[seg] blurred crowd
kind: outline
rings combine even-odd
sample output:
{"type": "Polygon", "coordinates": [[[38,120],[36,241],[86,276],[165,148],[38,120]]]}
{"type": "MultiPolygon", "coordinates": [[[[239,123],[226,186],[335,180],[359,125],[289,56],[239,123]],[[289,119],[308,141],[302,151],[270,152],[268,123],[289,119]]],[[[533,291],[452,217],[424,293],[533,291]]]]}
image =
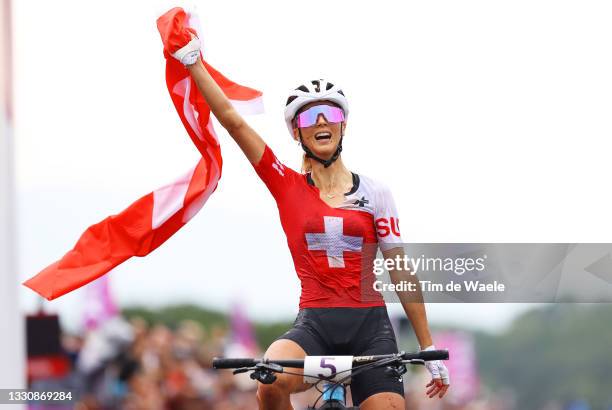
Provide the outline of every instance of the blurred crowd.
{"type": "MultiPolygon", "coordinates": [[[[149,326],[144,320],[137,318],[126,321],[119,316],[82,335],[63,334],[62,346],[70,358],[72,372],[62,381],[41,381],[37,387],[42,390],[45,384],[58,384],[75,392],[79,402],[74,408],[86,410],[121,409],[169,409],[184,410],[197,409],[208,410],[251,409],[256,408],[255,383],[247,378],[235,377],[228,371],[216,371],[211,368],[212,357],[224,355],[230,347],[225,327],[213,327],[208,333],[198,322],[184,321],[173,329],[160,324],[149,326]]],[[[258,356],[260,352],[243,352],[258,356]]]]}

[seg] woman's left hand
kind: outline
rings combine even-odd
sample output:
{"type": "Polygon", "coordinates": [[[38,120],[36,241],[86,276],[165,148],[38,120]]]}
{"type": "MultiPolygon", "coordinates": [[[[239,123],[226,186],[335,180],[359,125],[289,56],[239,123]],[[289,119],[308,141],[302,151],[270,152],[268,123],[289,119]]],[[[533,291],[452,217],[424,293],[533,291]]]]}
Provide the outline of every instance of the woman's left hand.
{"type": "MultiPolygon", "coordinates": [[[[429,361],[425,362],[426,367],[432,376],[432,380],[427,385],[428,389],[425,393],[431,398],[435,397],[437,394],[440,399],[445,395],[450,385],[450,377],[449,372],[443,362],[439,360],[429,361]]],[[[423,351],[436,350],[435,346],[431,345],[423,351]]]]}
{"type": "Polygon", "coordinates": [[[425,386],[430,388],[425,392],[431,399],[437,395],[441,398],[445,395],[450,385],[449,384],[445,384],[441,378],[434,378],[425,386]]]}

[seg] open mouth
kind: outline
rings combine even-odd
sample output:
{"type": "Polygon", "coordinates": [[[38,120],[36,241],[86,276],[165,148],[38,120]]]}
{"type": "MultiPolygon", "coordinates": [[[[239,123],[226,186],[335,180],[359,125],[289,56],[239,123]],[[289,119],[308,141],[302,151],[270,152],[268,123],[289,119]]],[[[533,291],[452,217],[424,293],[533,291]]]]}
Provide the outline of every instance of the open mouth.
{"type": "Polygon", "coordinates": [[[314,135],[316,141],[324,140],[328,140],[331,139],[331,133],[329,132],[319,132],[314,135]]]}

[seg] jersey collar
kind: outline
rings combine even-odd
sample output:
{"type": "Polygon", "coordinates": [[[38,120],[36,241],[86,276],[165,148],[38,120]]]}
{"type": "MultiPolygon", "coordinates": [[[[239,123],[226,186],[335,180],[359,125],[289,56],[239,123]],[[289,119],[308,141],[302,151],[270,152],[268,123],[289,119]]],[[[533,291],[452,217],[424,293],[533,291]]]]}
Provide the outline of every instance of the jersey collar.
{"type": "MultiPolygon", "coordinates": [[[[358,190],[360,182],[360,179],[358,174],[351,172],[353,185],[350,191],[345,193],[344,195],[347,196],[353,194],[358,190]]],[[[314,186],[315,186],[314,182],[311,176],[311,172],[307,173],[306,174],[306,178],[309,185],[314,186]]]]}

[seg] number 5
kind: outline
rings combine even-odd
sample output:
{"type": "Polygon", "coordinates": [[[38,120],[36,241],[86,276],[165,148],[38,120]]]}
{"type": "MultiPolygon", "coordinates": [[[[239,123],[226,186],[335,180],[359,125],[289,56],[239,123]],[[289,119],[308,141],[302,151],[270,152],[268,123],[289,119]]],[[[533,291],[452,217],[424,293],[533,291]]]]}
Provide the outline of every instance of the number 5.
{"type": "Polygon", "coordinates": [[[330,369],[330,375],[326,376],[321,373],[320,372],[318,376],[322,378],[330,378],[335,375],[337,371],[336,366],[330,363],[326,363],[327,360],[333,361],[336,358],[332,357],[322,357],[320,361],[320,366],[322,369],[325,368],[330,369]]]}

